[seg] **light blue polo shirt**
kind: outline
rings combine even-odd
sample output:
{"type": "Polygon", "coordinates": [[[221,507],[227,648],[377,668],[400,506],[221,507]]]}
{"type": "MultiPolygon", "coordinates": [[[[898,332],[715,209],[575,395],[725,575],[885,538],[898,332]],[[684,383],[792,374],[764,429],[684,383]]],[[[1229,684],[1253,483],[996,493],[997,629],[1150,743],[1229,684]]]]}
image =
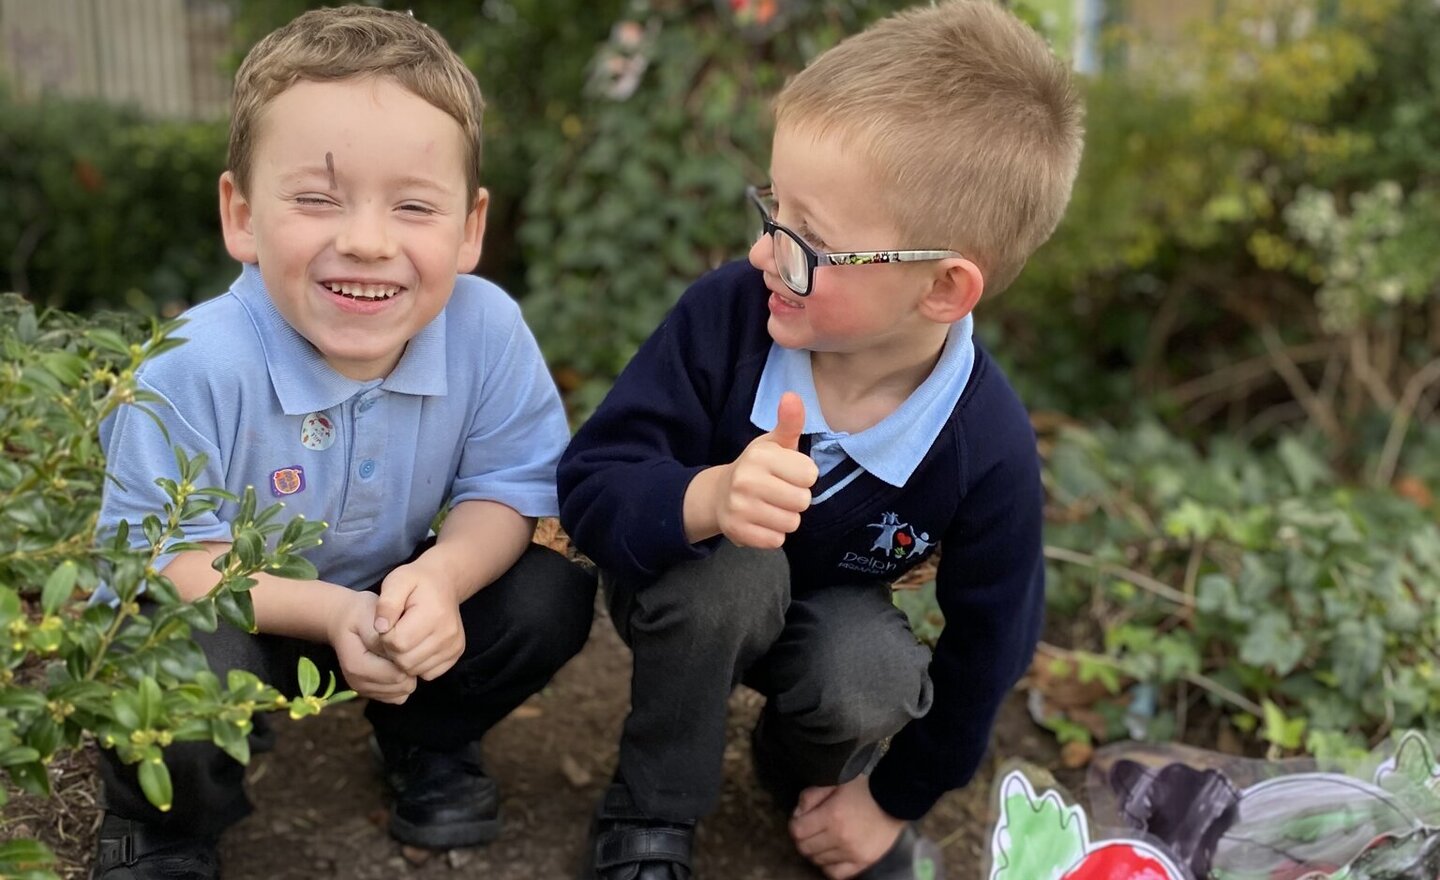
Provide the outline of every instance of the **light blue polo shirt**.
{"type": "MultiPolygon", "coordinates": [[[[322,579],[356,588],[366,588],[411,555],[441,507],[473,499],[498,501],[529,517],[556,515],[555,467],[570,435],[563,407],[538,348],[515,303],[497,285],[462,274],[445,309],[410,341],[394,370],[385,378],[361,383],[341,375],[275,310],[256,265],[247,265],[228,293],[186,311],[187,323],[176,333],[189,341],[143,365],[139,385],[163,399],[149,405],[169,432],[168,442],[153,420],[133,406],[122,407],[100,430],[109,472],[124,488],[106,482],[99,531],[109,535],[121,519],[129,520],[141,545],[139,524],[148,513],[162,513],[166,497],[153,480],[178,477],[171,445],[208,458],[197,487],[221,487],[237,495],[253,485],[262,507],[283,501],[282,522],[297,514],[329,524],[320,546],[305,552],[322,579]]],[[[186,541],[228,541],[236,506],[229,502],[183,527],[186,541]]]]}
{"type": "Polygon", "coordinates": [[[973,316],[968,316],[952,325],[937,364],[920,386],[895,410],[875,425],[854,434],[832,431],[823,417],[814,384],[809,351],[772,344],[761,375],[750,421],[763,431],[773,430],[777,421],[777,408],[784,391],[795,391],[806,407],[803,434],[811,436],[810,454],[823,477],[848,458],[860,467],[816,496],[811,503],[823,503],[859,476],[862,470],[895,487],[904,486],[933,444],[952,413],[969,380],[974,363],[973,316]]]}

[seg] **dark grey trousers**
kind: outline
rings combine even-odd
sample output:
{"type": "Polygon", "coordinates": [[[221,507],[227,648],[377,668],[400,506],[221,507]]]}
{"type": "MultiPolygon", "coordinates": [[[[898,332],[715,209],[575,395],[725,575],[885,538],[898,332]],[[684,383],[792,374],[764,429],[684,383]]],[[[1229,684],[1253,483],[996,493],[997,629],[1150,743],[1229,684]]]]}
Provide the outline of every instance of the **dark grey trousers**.
{"type": "Polygon", "coordinates": [[[617,629],[634,653],[631,710],[625,722],[620,745],[620,774],[642,811],[657,819],[693,822],[714,809],[721,788],[728,694],[742,681],[768,697],[761,720],[770,746],[782,750],[785,765],[801,785],[830,785],[848,781],[868,768],[881,741],[930,709],[929,649],[918,643],[885,584],[839,585],[792,595],[788,564],[782,552],[744,549],[724,541],[710,558],[677,566],[652,583],[631,583],[604,575],[601,579],[617,629]]]}
{"type": "MultiPolygon", "coordinates": [[[[533,544],[508,572],[460,606],[467,646],[455,666],[434,681],[421,681],[403,706],[370,701],[364,712],[379,737],[436,750],[452,750],[477,739],[539,689],[586,643],[593,611],[595,579],[553,551],[533,544]]],[[[104,807],[114,814],[192,836],[214,836],[252,810],[243,788],[244,767],[212,744],[190,742],[167,747],[164,756],[173,781],[174,807],[165,814],[151,806],[139,787],[135,767],[121,764],[112,750],[101,750],[104,807]]],[[[289,696],[298,693],[295,668],[300,656],[309,656],[325,675],[332,670],[345,687],[335,656],[328,645],[274,636],[248,634],[222,623],[215,633],[194,633],[214,672],[223,680],[228,669],[248,669],[289,696]]],[[[258,715],[251,744],[264,745],[266,720],[258,715]]]]}

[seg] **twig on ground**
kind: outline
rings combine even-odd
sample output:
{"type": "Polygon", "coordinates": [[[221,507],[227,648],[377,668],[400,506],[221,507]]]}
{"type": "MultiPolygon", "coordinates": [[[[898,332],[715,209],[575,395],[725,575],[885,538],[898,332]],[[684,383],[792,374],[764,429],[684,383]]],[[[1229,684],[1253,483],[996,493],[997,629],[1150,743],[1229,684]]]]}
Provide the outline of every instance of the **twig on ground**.
{"type": "Polygon", "coordinates": [[[1185,593],[1141,572],[1102,560],[1097,557],[1064,548],[1048,545],[1044,549],[1045,558],[1086,566],[1106,574],[1115,575],[1130,583],[1184,607],[1191,607],[1192,601],[1185,593]]]}
{"type": "Polygon", "coordinates": [[[1334,443],[1339,444],[1343,438],[1343,432],[1332,408],[1319,398],[1287,351],[1274,327],[1268,323],[1261,326],[1260,331],[1272,364],[1298,402],[1304,407],[1308,415],[1334,443]]]}
{"type": "Polygon", "coordinates": [[[1440,381],[1440,358],[1436,358],[1425,365],[1407,382],[1397,405],[1385,443],[1371,485],[1382,487],[1389,485],[1393,479],[1411,420],[1422,397],[1430,387],[1440,381]]]}

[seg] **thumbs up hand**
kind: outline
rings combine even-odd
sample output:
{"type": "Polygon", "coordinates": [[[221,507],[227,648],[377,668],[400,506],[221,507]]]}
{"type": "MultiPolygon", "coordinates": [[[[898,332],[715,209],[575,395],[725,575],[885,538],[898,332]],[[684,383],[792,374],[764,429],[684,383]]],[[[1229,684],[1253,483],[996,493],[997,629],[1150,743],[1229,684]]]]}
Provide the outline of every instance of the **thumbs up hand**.
{"type": "Polygon", "coordinates": [[[737,545],[764,548],[781,548],[787,535],[799,527],[801,514],[811,503],[810,489],[818,478],[818,469],[809,456],[797,451],[805,419],[804,404],[796,393],[787,392],[782,397],[777,410],[777,423],[773,430],[756,438],[726,470],[715,496],[715,521],[721,532],[737,545]]]}

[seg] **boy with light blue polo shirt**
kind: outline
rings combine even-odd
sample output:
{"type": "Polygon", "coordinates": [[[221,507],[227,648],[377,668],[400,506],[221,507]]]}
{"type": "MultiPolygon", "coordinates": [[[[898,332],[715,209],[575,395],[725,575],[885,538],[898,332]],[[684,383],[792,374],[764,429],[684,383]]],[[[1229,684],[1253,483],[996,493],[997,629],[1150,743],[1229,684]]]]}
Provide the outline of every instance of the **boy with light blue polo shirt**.
{"type": "Polygon", "coordinates": [[[1056,226],[1068,201],[1082,148],[1081,105],[1068,73],[1038,35],[990,0],[951,0],[898,13],[823,54],[785,86],[776,102],[770,185],[748,191],[761,225],[748,262],[719,267],[694,283],[639,351],[568,448],[558,468],[562,523],[578,547],[598,563],[612,618],[634,654],[630,712],[622,730],[616,776],[597,810],[583,880],[691,880],[694,826],[718,801],[725,755],[727,695],[741,681],[767,697],[751,741],[759,780],[791,814],[788,829],[798,851],[834,880],[916,880],[941,876],[938,851],[909,824],[976,773],[1000,702],[1031,660],[1043,610],[1042,493],[1035,439],[1025,408],[990,355],[973,337],[973,310],[983,294],[1002,291],[1056,226]],[[946,623],[932,656],[891,601],[890,584],[937,553],[936,595],[946,623]]]}
{"type": "MultiPolygon", "coordinates": [[[[150,360],[137,377],[166,431],[134,408],[125,408],[101,430],[111,474],[102,505],[101,532],[163,508],[156,477],[176,477],[172,444],[207,459],[197,483],[241,494],[247,486],[286,505],[286,513],[329,524],[322,545],[306,553],[320,575],[310,582],[255,575],[255,636],[227,626],[196,637],[216,673],[240,667],[291,691],[298,655],[308,655],[364,696],[392,799],[388,831],[403,843],[435,849],[486,843],[499,833],[498,792],[480,764],[479,740],[487,730],[547,682],[585,642],[593,607],[594,581],[558,554],[530,543],[536,517],[555,514],[554,467],[569,435],[565,415],[545,365],[517,306],[499,287],[467,274],[479,260],[488,195],[478,182],[482,101],[476,81],[436,32],[409,16],[364,6],[307,12],[255,45],[237,73],[228,164],[219,192],[226,245],[244,269],[228,293],[187,311],[183,346],[150,360]],[[441,510],[448,512],[437,536],[429,528],[441,510]]],[[[208,743],[168,748],[174,808],[164,815],[147,803],[133,770],[104,753],[105,816],[92,878],[218,878],[217,835],[248,812],[242,766],[208,743]]],[[[217,579],[210,561],[229,547],[233,503],[183,525],[184,539],[206,548],[165,557],[158,564],[186,598],[205,594],[217,579]]]]}

